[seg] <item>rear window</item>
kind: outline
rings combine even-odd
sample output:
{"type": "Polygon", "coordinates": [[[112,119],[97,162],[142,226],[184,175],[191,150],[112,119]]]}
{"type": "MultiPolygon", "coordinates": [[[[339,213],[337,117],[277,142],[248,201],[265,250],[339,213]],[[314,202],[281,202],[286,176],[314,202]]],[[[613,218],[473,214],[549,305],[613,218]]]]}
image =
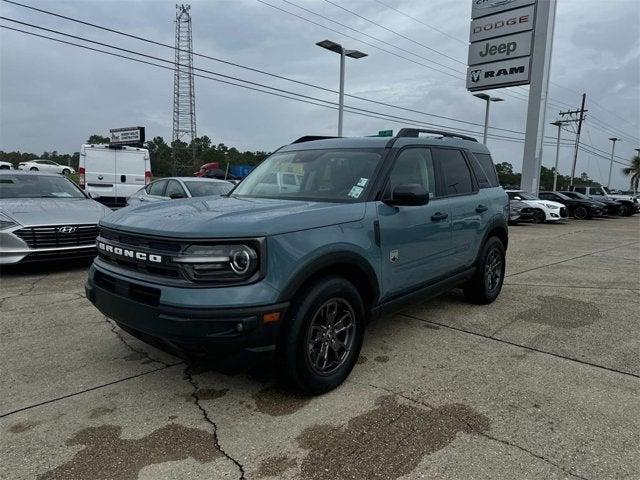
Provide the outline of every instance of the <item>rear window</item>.
{"type": "Polygon", "coordinates": [[[475,153],[472,156],[478,161],[472,161],[471,164],[479,184],[479,188],[487,188],[500,186],[492,158],[489,154],[475,153]]]}

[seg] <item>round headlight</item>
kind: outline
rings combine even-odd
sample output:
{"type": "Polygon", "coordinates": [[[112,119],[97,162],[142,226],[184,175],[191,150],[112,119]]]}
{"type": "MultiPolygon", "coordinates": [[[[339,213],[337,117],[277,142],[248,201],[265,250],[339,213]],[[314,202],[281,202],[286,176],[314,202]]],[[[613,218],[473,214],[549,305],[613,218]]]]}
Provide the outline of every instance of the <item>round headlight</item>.
{"type": "Polygon", "coordinates": [[[233,252],[230,257],[230,265],[232,269],[236,274],[243,275],[247,273],[251,266],[251,256],[246,249],[244,249],[233,252]]]}

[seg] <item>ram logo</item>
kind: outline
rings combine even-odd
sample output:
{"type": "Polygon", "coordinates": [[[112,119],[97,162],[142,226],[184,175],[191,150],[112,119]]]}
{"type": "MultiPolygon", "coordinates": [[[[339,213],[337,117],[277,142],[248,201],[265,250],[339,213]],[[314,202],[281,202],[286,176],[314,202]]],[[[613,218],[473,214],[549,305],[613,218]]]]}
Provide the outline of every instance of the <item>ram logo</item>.
{"type": "Polygon", "coordinates": [[[470,72],[471,80],[471,81],[475,83],[479,81],[480,79],[481,74],[482,70],[474,70],[470,72]]]}

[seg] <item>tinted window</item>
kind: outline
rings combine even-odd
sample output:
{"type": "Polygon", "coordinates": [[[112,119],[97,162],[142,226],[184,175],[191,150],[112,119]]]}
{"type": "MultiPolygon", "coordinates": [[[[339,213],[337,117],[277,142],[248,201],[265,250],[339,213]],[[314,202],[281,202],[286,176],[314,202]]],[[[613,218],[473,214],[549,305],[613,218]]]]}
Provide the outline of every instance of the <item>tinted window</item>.
{"type": "Polygon", "coordinates": [[[165,197],[178,196],[186,197],[186,193],[178,181],[174,180],[170,180],[167,185],[164,195],[165,197]]]}
{"type": "Polygon", "coordinates": [[[441,149],[433,149],[433,154],[435,159],[438,163],[444,180],[444,191],[446,195],[455,195],[471,193],[474,191],[472,177],[464,157],[461,152],[457,150],[441,149]]]}
{"type": "Polygon", "coordinates": [[[542,199],[548,200],[552,200],[552,201],[557,199],[554,194],[548,193],[539,193],[539,198],[542,199]]]}
{"type": "Polygon", "coordinates": [[[404,184],[421,184],[430,194],[435,195],[435,184],[431,154],[430,150],[425,148],[409,148],[401,151],[395,161],[394,166],[390,174],[386,195],[390,195],[393,190],[397,185],[404,184]]]}
{"type": "Polygon", "coordinates": [[[603,193],[600,188],[591,188],[589,194],[590,192],[590,195],[598,196],[602,196],[603,194],[603,193]]]}
{"type": "Polygon", "coordinates": [[[158,180],[160,181],[153,182],[149,187],[148,193],[151,195],[162,196],[163,194],[164,189],[167,182],[166,180],[158,180]]]}
{"type": "Polygon", "coordinates": [[[586,188],[582,187],[576,187],[575,186],[574,191],[581,193],[586,193],[586,188]]]}
{"type": "Polygon", "coordinates": [[[186,181],[187,188],[193,197],[197,197],[219,195],[227,194],[234,186],[228,182],[208,182],[186,181]]]}
{"type": "Polygon", "coordinates": [[[492,158],[489,154],[474,153],[473,155],[477,160],[477,162],[472,162],[472,166],[480,187],[481,188],[497,187],[499,184],[498,178],[492,158]]]}

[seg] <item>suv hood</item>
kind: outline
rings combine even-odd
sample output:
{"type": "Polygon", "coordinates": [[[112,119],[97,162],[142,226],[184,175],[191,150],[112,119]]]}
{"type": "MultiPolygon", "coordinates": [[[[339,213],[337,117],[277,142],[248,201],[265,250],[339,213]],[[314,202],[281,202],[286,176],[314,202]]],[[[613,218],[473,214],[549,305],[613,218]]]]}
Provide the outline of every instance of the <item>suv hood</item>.
{"type": "Polygon", "coordinates": [[[108,228],[141,234],[185,238],[220,238],[266,236],[361,220],[365,214],[365,203],[336,203],[256,198],[232,197],[203,197],[181,200],[174,200],[125,208],[114,212],[101,220],[100,225],[108,228]]]}
{"type": "Polygon", "coordinates": [[[99,220],[107,214],[110,210],[92,199],[76,198],[12,198],[8,199],[0,199],[0,211],[7,214],[22,226],[55,225],[66,224],[70,225],[87,224],[97,224],[99,220]]]}

